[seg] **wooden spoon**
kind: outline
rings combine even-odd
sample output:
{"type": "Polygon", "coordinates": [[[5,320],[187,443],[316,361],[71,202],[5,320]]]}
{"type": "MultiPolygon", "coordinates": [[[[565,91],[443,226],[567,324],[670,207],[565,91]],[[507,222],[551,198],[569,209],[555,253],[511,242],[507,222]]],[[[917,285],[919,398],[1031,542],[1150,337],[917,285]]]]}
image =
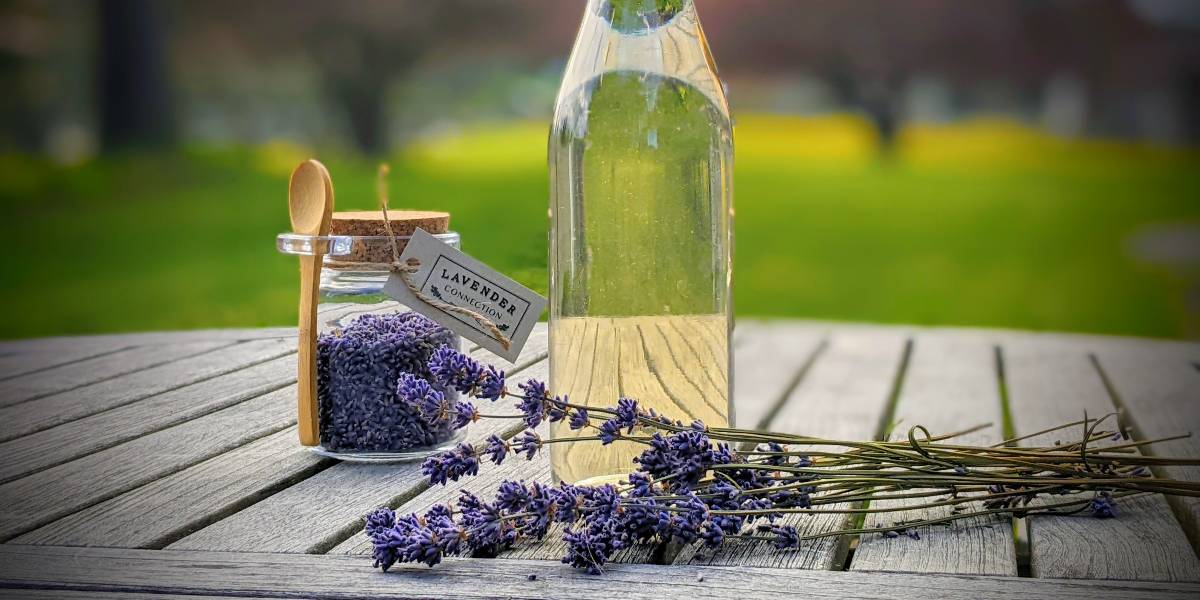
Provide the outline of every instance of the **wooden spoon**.
{"type": "MultiPolygon", "coordinates": [[[[317,418],[316,367],[317,303],[322,262],[321,247],[314,246],[313,256],[300,256],[300,280],[298,366],[298,428],[301,445],[314,446],[319,443],[317,418]]],[[[334,196],[331,178],[326,168],[318,161],[311,159],[300,164],[291,175],[289,186],[289,214],[293,233],[314,236],[328,236],[333,208],[334,196]]]]}

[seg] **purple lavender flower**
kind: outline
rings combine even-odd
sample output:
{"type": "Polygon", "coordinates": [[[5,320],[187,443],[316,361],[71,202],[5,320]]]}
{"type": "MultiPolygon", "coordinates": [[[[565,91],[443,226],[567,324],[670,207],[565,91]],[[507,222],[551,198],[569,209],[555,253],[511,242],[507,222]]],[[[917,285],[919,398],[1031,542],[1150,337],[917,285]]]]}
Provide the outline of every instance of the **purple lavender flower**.
{"type": "Polygon", "coordinates": [[[796,549],[800,546],[800,537],[795,527],[790,525],[759,525],[758,532],[767,533],[773,537],[772,543],[777,550],[796,549]]]}
{"type": "Polygon", "coordinates": [[[1117,509],[1115,499],[1109,491],[1100,491],[1093,497],[1088,506],[1089,510],[1094,517],[1103,519],[1108,518],[1113,518],[1117,516],[1117,509]]]}
{"type": "Polygon", "coordinates": [[[511,446],[504,440],[498,436],[493,434],[487,440],[486,446],[484,453],[488,455],[493,463],[498,465],[501,464],[507,455],[511,450],[511,446]]]}
{"type": "Polygon", "coordinates": [[[570,430],[581,430],[589,424],[589,418],[587,410],[583,408],[577,408],[570,414],[569,425],[570,430]]]}
{"type": "Polygon", "coordinates": [[[524,415],[524,422],[528,428],[536,428],[546,415],[546,402],[549,396],[545,383],[538,380],[530,379],[518,385],[523,394],[518,402],[518,407],[524,415]]]}
{"type": "Polygon", "coordinates": [[[623,397],[618,400],[615,419],[623,427],[627,427],[631,431],[637,425],[639,416],[638,408],[636,400],[627,397],[623,397]]]}
{"type": "Polygon", "coordinates": [[[445,347],[437,350],[428,361],[428,370],[438,383],[466,394],[471,392],[477,384],[483,372],[483,365],[450,347],[445,347]]]}
{"type": "Polygon", "coordinates": [[[410,373],[402,373],[399,378],[397,386],[397,396],[399,400],[417,408],[418,412],[425,421],[433,426],[443,425],[457,418],[457,400],[448,399],[444,393],[433,388],[429,382],[410,373]]]}
{"type": "Polygon", "coordinates": [[[556,521],[563,523],[573,522],[579,518],[586,498],[585,491],[591,488],[581,488],[564,482],[551,492],[553,506],[553,514],[556,521]]]}
{"type": "Polygon", "coordinates": [[[608,528],[598,528],[586,527],[577,531],[570,528],[566,529],[563,539],[567,546],[567,554],[563,557],[562,562],[576,568],[583,569],[590,574],[597,575],[602,574],[602,568],[616,550],[614,537],[608,528]]]}
{"type": "Polygon", "coordinates": [[[529,501],[529,492],[523,483],[509,480],[504,480],[498,488],[495,505],[500,509],[509,512],[521,512],[527,505],[529,501]]]}
{"type": "Polygon", "coordinates": [[[422,465],[422,473],[428,477],[431,484],[440,484],[444,485],[449,481],[457,481],[461,476],[478,474],[479,461],[475,450],[470,444],[460,443],[453,449],[427,458],[422,465]]]}
{"type": "Polygon", "coordinates": [[[385,507],[378,507],[366,516],[364,530],[368,536],[373,536],[385,529],[390,529],[395,525],[396,515],[392,509],[385,507]]]}
{"type": "Polygon", "coordinates": [[[531,460],[543,444],[541,437],[534,430],[526,430],[516,438],[516,441],[511,445],[516,454],[525,454],[527,460],[531,460]]]}
{"type": "Polygon", "coordinates": [[[546,401],[546,418],[551,422],[558,422],[564,420],[568,415],[568,397],[564,395],[555,397],[546,401]]]}
{"type": "Polygon", "coordinates": [[[671,504],[677,509],[685,509],[681,512],[672,512],[670,519],[670,532],[673,537],[684,543],[690,543],[700,538],[702,528],[709,517],[709,507],[693,493],[689,493],[685,500],[676,501],[671,504]]]}
{"type": "Polygon", "coordinates": [[[615,419],[603,421],[598,428],[598,438],[604,446],[612,443],[620,436],[621,424],[619,420],[615,419]]]}
{"type": "Polygon", "coordinates": [[[451,347],[436,351],[428,362],[428,370],[432,378],[441,385],[471,396],[492,400],[496,400],[505,395],[505,373],[490,365],[486,366],[451,347]]]}
{"type": "Polygon", "coordinates": [[[653,485],[653,479],[644,473],[635,472],[628,475],[628,482],[632,487],[628,494],[632,498],[638,498],[656,495],[653,485]]]}
{"type": "Polygon", "coordinates": [[[505,372],[498,370],[493,366],[489,365],[484,370],[480,376],[477,385],[478,389],[475,395],[478,397],[494,401],[505,395],[505,372]]]}
{"type": "Polygon", "coordinates": [[[555,508],[555,500],[554,489],[537,482],[531,482],[528,489],[528,501],[523,510],[533,515],[524,519],[520,526],[522,533],[526,536],[541,540],[545,535],[553,521],[555,508]]]}
{"type": "Polygon", "coordinates": [[[458,401],[455,405],[454,426],[456,429],[461,428],[480,419],[481,417],[476,407],[472,403],[463,401],[458,401]]]}
{"type": "Polygon", "coordinates": [[[658,433],[653,434],[649,448],[633,460],[640,465],[639,470],[648,474],[657,480],[673,477],[668,483],[669,488],[675,491],[690,490],[695,486],[714,463],[714,452],[708,437],[699,431],[684,430],[665,437],[658,433]]]}
{"type": "Polygon", "coordinates": [[[764,464],[775,466],[781,466],[785,465],[787,461],[787,457],[781,454],[787,451],[783,446],[775,442],[770,442],[758,445],[755,450],[761,453],[772,453],[764,460],[764,464]]]}

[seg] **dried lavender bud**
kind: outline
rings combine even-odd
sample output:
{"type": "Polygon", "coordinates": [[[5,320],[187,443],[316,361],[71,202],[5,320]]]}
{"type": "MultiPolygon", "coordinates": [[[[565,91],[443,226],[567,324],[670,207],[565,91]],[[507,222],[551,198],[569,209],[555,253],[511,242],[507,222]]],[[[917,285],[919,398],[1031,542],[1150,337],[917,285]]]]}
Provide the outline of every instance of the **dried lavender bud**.
{"type": "Polygon", "coordinates": [[[589,421],[588,412],[583,408],[576,408],[570,415],[569,424],[570,430],[579,430],[589,425],[589,421]]]}
{"type": "Polygon", "coordinates": [[[516,454],[525,454],[527,460],[532,460],[536,453],[542,446],[542,439],[534,430],[527,430],[518,436],[512,446],[513,449],[516,454]]]}
{"type": "Polygon", "coordinates": [[[1117,514],[1116,502],[1111,493],[1106,491],[1099,491],[1093,498],[1089,504],[1088,508],[1092,515],[1097,518],[1115,518],[1117,514]]]}
{"type": "Polygon", "coordinates": [[[567,396],[559,396],[546,400],[546,418],[551,422],[558,422],[564,420],[569,414],[567,405],[569,400],[567,396]]]}
{"type": "Polygon", "coordinates": [[[531,379],[519,384],[519,388],[524,392],[518,403],[518,407],[524,415],[524,421],[527,427],[531,429],[537,427],[546,415],[546,401],[549,397],[545,382],[531,379]]]}
{"type": "Polygon", "coordinates": [[[511,450],[511,446],[504,440],[498,436],[493,434],[487,440],[484,454],[489,455],[491,462],[498,465],[502,463],[504,459],[511,450]]]}
{"type": "MultiPolygon", "coordinates": [[[[398,384],[402,375],[408,374],[417,380],[430,379],[429,359],[441,349],[452,350],[457,340],[452,332],[417,313],[406,312],[398,314],[360,316],[343,329],[320,335],[317,342],[317,377],[318,419],[322,444],[327,450],[350,452],[395,452],[431,445],[449,438],[454,428],[454,422],[425,419],[416,405],[400,397],[398,384]]],[[[444,394],[443,401],[457,401],[457,394],[445,393],[441,385],[434,385],[432,389],[444,394]]],[[[431,400],[422,393],[422,400],[431,400]]]]}
{"type": "Polygon", "coordinates": [[[627,397],[623,397],[618,400],[615,419],[622,427],[626,427],[631,430],[637,425],[639,414],[636,400],[627,397]]]}
{"type": "Polygon", "coordinates": [[[782,445],[775,442],[770,442],[765,444],[760,444],[756,446],[755,451],[761,453],[770,453],[763,462],[768,465],[781,466],[787,463],[787,457],[781,454],[787,451],[782,445]]]}
{"type": "Polygon", "coordinates": [[[454,449],[427,457],[422,466],[422,473],[428,477],[431,484],[445,484],[449,481],[456,481],[464,475],[474,475],[478,473],[478,458],[474,449],[470,444],[460,443],[454,449]]]}
{"type": "Polygon", "coordinates": [[[640,465],[639,470],[649,474],[657,480],[670,476],[675,476],[667,484],[674,491],[683,491],[692,489],[716,462],[713,448],[707,436],[695,430],[687,430],[674,433],[665,437],[660,433],[656,433],[651,437],[650,448],[632,460],[640,465]]]}
{"type": "Polygon", "coordinates": [[[799,548],[800,542],[799,535],[795,527],[790,525],[759,525],[758,531],[773,536],[772,543],[777,550],[794,549],[799,548]]]}

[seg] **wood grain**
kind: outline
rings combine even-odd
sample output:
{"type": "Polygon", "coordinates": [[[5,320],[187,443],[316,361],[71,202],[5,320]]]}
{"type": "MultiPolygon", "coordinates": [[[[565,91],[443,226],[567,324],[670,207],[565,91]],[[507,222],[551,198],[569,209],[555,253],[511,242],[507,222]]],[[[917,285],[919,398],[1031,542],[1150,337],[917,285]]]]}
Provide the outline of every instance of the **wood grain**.
{"type": "Polygon", "coordinates": [[[335,462],[331,459],[323,458],[297,445],[295,427],[283,430],[159,479],[98,504],[83,509],[12,540],[16,544],[123,547],[128,548],[159,548],[262,499],[277,490],[305,478],[335,462]]]}
{"type": "Polygon", "coordinates": [[[79,591],[180,593],[262,597],[374,598],[533,598],[612,599],[615,593],[627,600],[672,598],[766,600],[785,598],[886,598],[890,600],[1011,600],[1015,598],[1056,598],[1077,600],[1174,598],[1187,599],[1200,595],[1200,585],[1151,582],[1109,582],[973,576],[857,573],[751,568],[642,565],[612,565],[603,576],[590,576],[561,565],[537,561],[450,559],[432,569],[422,566],[398,565],[388,574],[372,569],[368,557],[169,551],[0,545],[0,587],[43,587],[79,591]]]}
{"type": "Polygon", "coordinates": [[[293,353],[296,349],[294,340],[267,339],[242,343],[230,347],[114,378],[6,408],[0,409],[0,441],[5,441],[128,404],[168,391],[293,353]]]}
{"type": "Polygon", "coordinates": [[[0,484],[17,478],[203,415],[287,386],[295,381],[295,355],[289,355],[211,379],[152,396],[143,400],[44,430],[0,444],[0,455],[6,458],[0,465],[0,484]]]}
{"type": "MultiPolygon", "coordinates": [[[[922,424],[935,436],[979,424],[992,423],[986,430],[956,439],[961,443],[992,444],[1002,441],[1002,404],[994,347],[985,337],[940,336],[933,333],[923,333],[914,340],[913,353],[894,412],[897,424],[891,439],[906,439],[909,427],[922,424]]],[[[948,525],[918,528],[919,541],[905,536],[889,538],[876,534],[862,536],[851,565],[851,570],[858,570],[995,575],[1017,575],[1017,565],[1010,518],[991,516],[958,521],[948,525]]],[[[905,513],[903,519],[933,519],[952,515],[950,506],[905,513]]],[[[870,528],[889,526],[899,519],[895,514],[873,513],[866,516],[864,526],[870,528]]],[[[928,500],[914,499],[872,502],[870,508],[892,508],[917,504],[928,500]]]]}
{"type": "Polygon", "coordinates": [[[0,379],[6,379],[56,367],[104,355],[122,351],[128,349],[124,347],[107,347],[92,345],[92,346],[65,348],[55,351],[24,352],[0,355],[0,379]]]}
{"type": "MultiPolygon", "coordinates": [[[[905,349],[906,335],[902,330],[877,331],[849,329],[833,332],[828,345],[788,397],[768,428],[775,431],[817,436],[833,439],[871,439],[879,433],[881,421],[888,407],[905,349]]],[[[674,560],[675,564],[733,565],[810,569],[830,569],[840,562],[844,549],[842,540],[826,537],[794,552],[775,552],[770,543],[746,540],[732,540],[711,554],[695,545],[683,549],[674,560]]],[[[814,514],[810,515],[789,515],[782,521],[795,526],[802,535],[845,529],[850,520],[842,515],[814,514]]]]}
{"type": "Polygon", "coordinates": [[[196,342],[201,341],[225,341],[234,342],[266,339],[295,338],[296,327],[265,327],[261,328],[192,330],[69,336],[0,341],[0,355],[13,355],[25,353],[54,352],[85,348],[97,349],[101,351],[138,346],[196,342]]]}
{"type": "MultiPolygon", "coordinates": [[[[1119,403],[1127,412],[1139,437],[1147,439],[1191,433],[1189,438],[1156,443],[1147,448],[1147,453],[1159,456],[1200,457],[1200,368],[1190,353],[1169,349],[1128,351],[1124,349],[1103,348],[1097,351],[1095,356],[1119,403]]],[[[1200,553],[1200,498],[1170,497],[1168,501],[1194,548],[1200,553]]],[[[1161,471],[1166,476],[1200,482],[1200,467],[1192,466],[1163,467],[1161,471]]]]}
{"type": "MultiPolygon", "coordinates": [[[[1170,581],[1194,581],[1200,578],[1200,564],[1164,498],[1155,496],[1121,501],[1119,518],[1102,520],[1086,516],[1029,516],[1030,568],[1034,577],[1096,579],[1128,579],[1170,581]]],[[[1007,343],[1002,348],[1014,434],[1024,435],[1081,419],[1085,413],[1096,419],[1117,410],[1090,358],[1079,345],[1031,341],[1007,343]]],[[[1057,441],[1076,438],[1082,433],[1079,427],[1022,441],[1023,446],[1051,446],[1057,441]]],[[[1108,428],[1116,428],[1116,421],[1109,419],[1108,428]]]]}
{"type": "MultiPolygon", "coordinates": [[[[420,461],[406,463],[382,465],[344,463],[325,470],[227,518],[213,524],[168,546],[171,550],[190,550],[263,551],[301,553],[323,553],[361,531],[364,515],[380,505],[397,506],[429,488],[427,481],[420,471],[420,461]]],[[[546,378],[544,329],[531,335],[525,351],[531,355],[523,364],[531,365],[524,370],[516,370],[510,385],[515,386],[528,377],[546,378]]],[[[513,435],[523,428],[520,420],[485,419],[468,428],[468,443],[479,444],[492,434],[513,435]]],[[[491,414],[517,414],[510,402],[501,402],[480,408],[491,414]]]]}
{"type": "Polygon", "coordinates": [[[5,484],[0,485],[0,504],[6,508],[0,515],[0,540],[7,540],[91,505],[95,504],[287,427],[294,423],[295,389],[287,388],[151,434],[5,484]]]}
{"type": "Polygon", "coordinates": [[[188,343],[136,347],[6,380],[0,382],[0,406],[10,406],[52,394],[65,391],[184,358],[212,351],[231,344],[230,342],[192,342],[188,343]]]}
{"type": "Polygon", "coordinates": [[[0,599],[22,600],[27,599],[35,600],[40,599],[63,600],[250,600],[245,596],[202,596],[182,594],[135,593],[120,591],[109,591],[101,592],[85,590],[40,589],[18,588],[4,589],[0,588],[0,599]]]}

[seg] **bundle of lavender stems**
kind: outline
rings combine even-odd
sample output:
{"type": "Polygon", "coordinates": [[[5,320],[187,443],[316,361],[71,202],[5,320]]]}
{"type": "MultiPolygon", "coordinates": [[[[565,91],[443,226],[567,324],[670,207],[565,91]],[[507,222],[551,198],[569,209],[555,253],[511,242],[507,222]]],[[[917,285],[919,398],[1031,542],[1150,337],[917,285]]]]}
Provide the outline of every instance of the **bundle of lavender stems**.
{"type": "Polygon", "coordinates": [[[620,550],[639,543],[695,543],[714,550],[731,540],[763,540],[781,551],[794,550],[817,538],[871,534],[919,538],[918,528],[982,516],[1074,515],[1114,519],[1122,500],[1144,494],[1200,496],[1200,483],[1160,477],[1153,470],[1164,465],[1198,465],[1200,459],[1146,456],[1139,448],[1162,440],[1132,441],[1123,425],[1112,431],[1100,429],[1108,417],[1082,420],[989,446],[957,445],[953,439],[986,426],[936,436],[916,425],[902,441],[831,440],[799,435],[685,423],[640,407],[635,399],[621,398],[610,408],[575,405],[565,396],[553,396],[542,381],[529,380],[509,390],[503,371],[483,365],[447,346],[434,352],[428,364],[430,386],[414,385],[410,377],[398,382],[397,396],[423,413],[451,418],[459,425],[482,418],[515,418],[482,415],[468,398],[490,401],[514,398],[527,430],[508,441],[493,435],[480,448],[465,444],[426,459],[421,469],[434,485],[478,474],[482,462],[531,459],[550,444],[631,442],[645,446],[621,484],[588,486],[505,480],[494,498],[484,499],[464,489],[455,503],[435,506],[422,514],[399,515],[387,507],[377,509],[366,517],[365,532],[373,544],[375,566],[386,570],[400,561],[436,565],[446,556],[490,556],[522,542],[542,540],[559,523],[567,551],[562,562],[595,574],[620,550]],[[803,536],[782,518],[786,515],[893,513],[897,520],[887,526],[846,529],[803,536]],[[1014,447],[1016,442],[1055,432],[1076,432],[1077,438],[1050,446],[1014,447]],[[534,430],[543,422],[566,421],[579,437],[544,438],[534,430]],[[949,507],[936,518],[907,518],[934,507],[949,507]],[[902,498],[904,503],[875,503],[902,498]]]}

